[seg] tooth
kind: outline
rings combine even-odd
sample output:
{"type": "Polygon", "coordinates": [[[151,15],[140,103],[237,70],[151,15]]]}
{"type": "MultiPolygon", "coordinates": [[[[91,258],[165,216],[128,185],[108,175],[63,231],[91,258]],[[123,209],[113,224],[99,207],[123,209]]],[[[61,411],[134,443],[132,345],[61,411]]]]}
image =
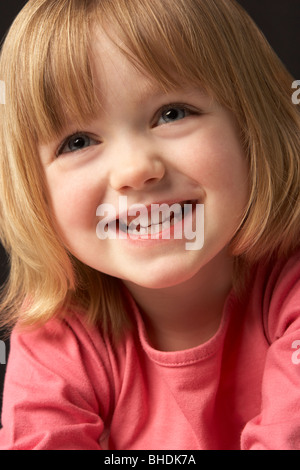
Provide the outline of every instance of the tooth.
{"type": "Polygon", "coordinates": [[[167,220],[166,221],[162,223],[162,228],[163,230],[171,228],[170,227],[170,222],[171,221],[167,220]]]}
{"type": "Polygon", "coordinates": [[[120,223],[125,224],[126,224],[127,227],[128,220],[127,222],[127,218],[125,215],[124,217],[120,217],[119,220],[120,223]]]}
{"type": "Polygon", "coordinates": [[[160,211],[157,211],[153,212],[152,210],[151,215],[151,225],[156,225],[160,223],[162,218],[163,218],[163,216],[160,211]]]}
{"type": "Polygon", "coordinates": [[[174,216],[173,223],[173,225],[182,221],[182,213],[181,213],[178,215],[174,216]]]}
{"type": "Polygon", "coordinates": [[[160,214],[159,212],[155,211],[152,210],[151,213],[151,221],[150,219],[151,224],[150,224],[151,226],[159,224],[160,214]]]}
{"type": "Polygon", "coordinates": [[[137,230],[135,225],[134,224],[130,224],[128,228],[128,233],[131,234],[138,235],[139,233],[139,231],[137,230]]]}
{"type": "Polygon", "coordinates": [[[182,212],[178,213],[180,214],[175,214],[174,217],[174,224],[178,223],[176,222],[181,222],[182,220],[182,212]]]}
{"type": "Polygon", "coordinates": [[[184,204],[184,216],[188,215],[191,212],[192,208],[192,204],[190,203],[186,204],[184,204]]]}
{"type": "Polygon", "coordinates": [[[155,234],[160,232],[161,230],[161,224],[154,224],[156,225],[151,225],[151,234],[155,234]]]}
{"type": "Polygon", "coordinates": [[[174,215],[175,217],[181,215],[182,213],[182,206],[178,204],[175,205],[174,215]]]}
{"type": "Polygon", "coordinates": [[[133,220],[132,220],[129,225],[129,226],[136,227],[140,224],[140,222],[138,218],[137,218],[133,220]]]}
{"type": "Polygon", "coordinates": [[[140,232],[138,232],[142,235],[144,235],[148,234],[148,228],[144,227],[141,226],[140,228],[140,232]]]}
{"type": "Polygon", "coordinates": [[[141,226],[146,227],[148,227],[149,223],[148,217],[148,213],[146,217],[146,215],[140,215],[138,218],[138,222],[141,226]]]}
{"type": "Polygon", "coordinates": [[[155,206],[155,208],[151,210],[151,221],[152,225],[155,224],[164,223],[165,221],[170,219],[172,213],[176,214],[177,213],[181,213],[182,211],[181,205],[178,203],[176,203],[170,206],[166,204],[157,205],[153,205],[155,206]]]}
{"type": "Polygon", "coordinates": [[[127,226],[123,221],[119,220],[119,229],[124,232],[127,232],[127,226]]]}

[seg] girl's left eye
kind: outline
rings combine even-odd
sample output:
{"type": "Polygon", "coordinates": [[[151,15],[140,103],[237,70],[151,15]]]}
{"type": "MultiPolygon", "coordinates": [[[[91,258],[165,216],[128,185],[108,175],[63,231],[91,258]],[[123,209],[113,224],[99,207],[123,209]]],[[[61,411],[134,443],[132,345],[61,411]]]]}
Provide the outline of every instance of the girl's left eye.
{"type": "Polygon", "coordinates": [[[86,134],[77,133],[69,137],[64,141],[60,147],[57,152],[57,156],[68,153],[73,153],[75,152],[91,146],[99,144],[99,142],[90,136],[86,134]]]}
{"type": "Polygon", "coordinates": [[[193,114],[192,110],[183,105],[171,105],[163,109],[157,122],[157,125],[159,125],[171,123],[176,121],[181,120],[193,114]]]}

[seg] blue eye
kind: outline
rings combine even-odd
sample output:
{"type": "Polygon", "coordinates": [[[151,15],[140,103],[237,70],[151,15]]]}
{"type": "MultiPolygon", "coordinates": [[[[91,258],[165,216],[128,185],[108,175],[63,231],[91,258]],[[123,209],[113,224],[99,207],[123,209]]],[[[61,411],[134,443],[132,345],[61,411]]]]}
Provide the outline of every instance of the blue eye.
{"type": "Polygon", "coordinates": [[[85,134],[75,134],[72,136],[67,138],[63,143],[59,149],[57,153],[57,155],[68,153],[73,153],[77,151],[83,150],[83,149],[91,146],[92,145],[97,145],[99,142],[89,136],[85,134]]]}
{"type": "Polygon", "coordinates": [[[158,125],[170,123],[183,119],[191,114],[190,110],[183,106],[170,106],[163,110],[163,111],[158,121],[158,125]]]}

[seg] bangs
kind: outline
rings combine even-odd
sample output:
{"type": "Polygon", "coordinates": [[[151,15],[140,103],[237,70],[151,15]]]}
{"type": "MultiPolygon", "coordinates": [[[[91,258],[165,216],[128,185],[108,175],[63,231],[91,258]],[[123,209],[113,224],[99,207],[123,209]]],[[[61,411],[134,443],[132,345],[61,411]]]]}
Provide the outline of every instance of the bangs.
{"type": "MultiPolygon", "coordinates": [[[[95,116],[99,108],[99,90],[95,90],[91,63],[93,59],[92,48],[95,29],[100,26],[113,41],[116,35],[121,42],[118,46],[134,65],[150,75],[164,90],[179,86],[184,81],[195,82],[208,92],[213,88],[214,72],[209,73],[210,68],[206,62],[206,56],[199,40],[199,25],[193,24],[191,15],[186,15],[184,1],[144,1],[121,0],[117,1],[103,0],[99,2],[88,0],[79,0],[52,2],[34,0],[26,5],[15,21],[5,44],[6,53],[3,62],[3,76],[8,61],[7,71],[14,69],[14,75],[3,78],[7,84],[7,95],[14,103],[11,109],[14,119],[18,118],[19,129],[24,129],[24,125],[36,142],[45,143],[62,134],[69,121],[81,127],[95,116]],[[12,55],[14,63],[9,63],[12,55]],[[14,99],[17,91],[18,100],[14,99]],[[205,70],[205,78],[201,71],[205,70]],[[32,13],[34,3],[36,7],[32,13]]],[[[186,0],[193,9],[196,3],[186,0]]]]}
{"type": "Polygon", "coordinates": [[[95,115],[97,108],[97,101],[93,84],[89,58],[90,52],[90,18],[89,11],[84,7],[85,1],[55,2],[43,2],[36,0],[36,10],[32,13],[33,6],[31,1],[26,5],[15,21],[7,37],[2,53],[2,67],[1,74],[6,84],[6,97],[9,104],[4,111],[8,113],[6,121],[15,122],[15,132],[22,135],[26,128],[27,135],[33,137],[36,142],[46,143],[62,133],[70,119],[80,126],[95,115]],[[10,75],[6,77],[6,70],[10,71],[10,75]],[[10,115],[14,117],[12,121],[10,115]]]}
{"type": "MultiPolygon", "coordinates": [[[[201,15],[197,2],[188,0],[180,0],[175,2],[171,0],[139,0],[119,0],[115,1],[103,0],[98,12],[98,19],[106,33],[113,42],[115,36],[124,44],[115,43],[133,64],[142,72],[147,74],[165,90],[173,89],[187,82],[200,86],[208,92],[212,92],[214,83],[213,61],[208,60],[208,55],[204,44],[210,42],[209,38],[203,39],[208,34],[206,30],[201,40],[201,29],[208,30],[205,19],[202,14],[203,29],[200,23],[201,15]]],[[[213,31],[209,36],[213,36],[213,31]]]]}
{"type": "Polygon", "coordinates": [[[92,70],[93,55],[92,51],[95,29],[100,26],[112,40],[119,39],[117,45],[134,65],[152,78],[167,91],[188,82],[203,89],[236,114],[245,128],[245,95],[257,108],[257,114],[266,109],[259,104],[270,96],[269,88],[260,77],[263,64],[259,63],[261,37],[248,18],[243,16],[235,2],[218,0],[203,1],[187,0],[64,0],[58,1],[30,0],[15,20],[4,46],[4,56],[1,79],[6,82],[8,101],[13,102],[8,120],[17,123],[16,135],[25,129],[39,142],[45,143],[62,134],[69,121],[81,127],[94,118],[100,107],[99,90],[95,89],[92,70]],[[258,53],[255,57],[254,51],[259,43],[258,53]],[[255,82],[259,87],[250,86],[255,82]]]}
{"type": "Polygon", "coordinates": [[[90,65],[90,35],[88,18],[80,18],[75,10],[70,8],[70,14],[61,13],[57,20],[57,25],[54,25],[48,46],[47,55],[44,62],[43,79],[40,85],[40,97],[38,105],[43,104],[42,112],[45,117],[41,134],[44,140],[49,136],[60,134],[70,120],[80,127],[96,114],[98,106],[90,65]]]}

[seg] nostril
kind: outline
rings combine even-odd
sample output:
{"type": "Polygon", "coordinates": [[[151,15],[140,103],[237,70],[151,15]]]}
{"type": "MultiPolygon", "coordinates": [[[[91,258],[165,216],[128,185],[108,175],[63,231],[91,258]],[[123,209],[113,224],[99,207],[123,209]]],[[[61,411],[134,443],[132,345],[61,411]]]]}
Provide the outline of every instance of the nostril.
{"type": "Polygon", "coordinates": [[[157,181],[157,178],[153,177],[154,178],[150,178],[145,181],[145,184],[149,184],[154,183],[157,181]]]}

